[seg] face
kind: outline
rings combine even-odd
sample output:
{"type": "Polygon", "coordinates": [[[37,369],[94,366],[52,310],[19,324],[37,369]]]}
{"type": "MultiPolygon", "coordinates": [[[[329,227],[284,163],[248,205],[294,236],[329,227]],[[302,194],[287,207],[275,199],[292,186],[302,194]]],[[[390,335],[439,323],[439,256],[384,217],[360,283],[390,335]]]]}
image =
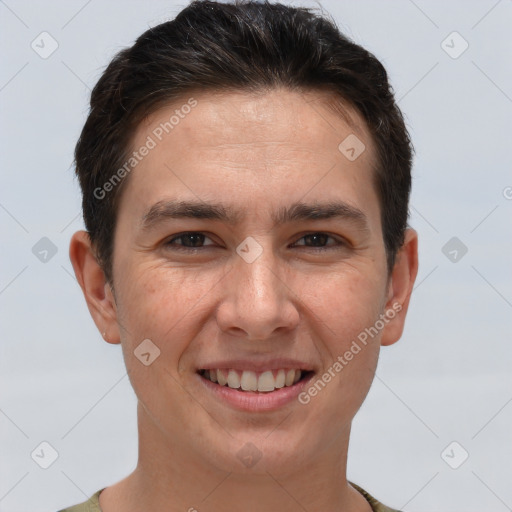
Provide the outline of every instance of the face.
{"type": "Polygon", "coordinates": [[[132,143],[133,150],[150,147],[131,172],[120,200],[113,255],[113,285],[115,301],[107,286],[103,303],[93,307],[96,322],[112,344],[120,341],[132,385],[139,400],[139,432],[171,448],[228,471],[291,470],[336,448],[335,440],[346,433],[372,382],[381,344],[389,344],[399,339],[415,270],[409,253],[399,256],[396,271],[388,277],[378,198],[372,184],[375,150],[365,125],[352,109],[350,125],[328,108],[321,93],[302,94],[283,90],[261,93],[198,94],[155,112],[139,126],[132,143]],[[350,148],[338,147],[348,136],[355,137],[366,147],[356,159],[350,148]],[[245,455],[260,457],[264,463],[253,467],[241,462],[245,455]]]}

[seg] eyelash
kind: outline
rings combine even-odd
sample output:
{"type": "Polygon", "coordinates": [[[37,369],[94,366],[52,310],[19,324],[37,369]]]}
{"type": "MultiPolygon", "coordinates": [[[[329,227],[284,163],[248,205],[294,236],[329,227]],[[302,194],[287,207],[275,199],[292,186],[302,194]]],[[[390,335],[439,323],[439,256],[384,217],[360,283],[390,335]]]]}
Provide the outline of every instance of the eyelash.
{"type": "MultiPolygon", "coordinates": [[[[208,239],[208,237],[202,232],[193,231],[191,232],[185,232],[178,235],[174,236],[166,242],[164,243],[165,247],[174,250],[195,253],[204,248],[206,247],[192,247],[180,246],[173,243],[177,240],[184,238],[191,235],[201,235],[208,239]]],[[[317,247],[313,246],[300,245],[300,247],[311,249],[316,252],[322,252],[334,249],[338,249],[342,247],[346,246],[346,242],[324,232],[318,231],[305,234],[299,240],[316,235],[323,235],[335,241],[337,243],[330,245],[317,247]]],[[[206,246],[207,247],[211,247],[214,245],[206,246]]]]}

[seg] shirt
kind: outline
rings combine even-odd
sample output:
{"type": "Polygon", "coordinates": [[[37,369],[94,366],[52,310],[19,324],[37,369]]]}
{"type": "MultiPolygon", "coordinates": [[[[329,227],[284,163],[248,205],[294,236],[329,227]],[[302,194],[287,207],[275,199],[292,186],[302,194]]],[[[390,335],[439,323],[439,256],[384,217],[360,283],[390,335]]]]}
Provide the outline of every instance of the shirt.
{"type": "MultiPolygon", "coordinates": [[[[100,489],[86,501],[80,504],[75,505],[58,512],[102,512],[99,503],[99,495],[105,489],[100,489]]],[[[373,512],[402,512],[398,510],[388,507],[377,500],[367,492],[356,484],[349,482],[355,489],[363,495],[370,505],[373,512]]]]}

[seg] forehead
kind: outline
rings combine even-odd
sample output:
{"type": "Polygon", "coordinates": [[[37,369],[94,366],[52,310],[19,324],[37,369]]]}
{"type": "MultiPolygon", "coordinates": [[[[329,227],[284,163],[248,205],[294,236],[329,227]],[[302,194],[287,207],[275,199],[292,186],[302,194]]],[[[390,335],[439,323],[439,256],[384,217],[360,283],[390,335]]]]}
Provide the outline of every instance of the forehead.
{"type": "Polygon", "coordinates": [[[371,137],[361,116],[348,105],[343,105],[341,114],[332,107],[334,99],[332,95],[322,92],[296,92],[282,89],[256,93],[234,92],[191,94],[159,109],[142,121],[136,130],[131,146],[132,151],[145,154],[137,163],[130,175],[124,194],[137,199],[136,204],[131,206],[141,211],[172,194],[203,200],[213,199],[234,203],[240,198],[239,207],[248,209],[255,204],[269,204],[277,207],[279,203],[296,201],[307,195],[312,199],[333,199],[341,193],[348,202],[357,203],[368,199],[369,191],[373,189],[374,149],[371,137]],[[254,198],[254,204],[247,203],[248,194],[254,198]],[[145,146],[151,149],[141,151],[145,146]]]}
{"type": "MultiPolygon", "coordinates": [[[[283,88],[277,88],[266,91],[219,91],[191,93],[152,113],[140,123],[135,133],[133,144],[135,146],[150,134],[158,143],[166,144],[178,134],[186,135],[190,142],[195,142],[200,146],[218,150],[229,149],[230,145],[241,144],[253,145],[256,143],[276,145],[274,149],[279,149],[279,145],[300,148],[310,152],[322,153],[327,148],[325,144],[319,144],[319,137],[326,138],[326,145],[343,139],[351,133],[371,146],[372,142],[365,123],[358,111],[348,103],[338,100],[332,93],[321,91],[293,91],[283,88]]],[[[369,151],[366,155],[367,159],[373,152],[369,151]]]]}

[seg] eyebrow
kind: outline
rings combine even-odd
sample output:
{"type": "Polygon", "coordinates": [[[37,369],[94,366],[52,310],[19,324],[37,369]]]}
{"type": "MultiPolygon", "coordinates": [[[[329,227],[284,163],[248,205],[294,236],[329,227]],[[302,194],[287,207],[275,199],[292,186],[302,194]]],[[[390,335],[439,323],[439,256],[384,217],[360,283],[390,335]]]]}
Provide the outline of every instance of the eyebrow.
{"type": "MultiPolygon", "coordinates": [[[[217,203],[208,203],[201,201],[162,200],[154,204],[142,217],[142,229],[146,231],[169,219],[184,219],[184,218],[213,220],[220,221],[233,226],[240,222],[243,217],[242,212],[235,210],[231,207],[217,203]]],[[[271,217],[273,223],[277,225],[300,221],[307,221],[337,219],[347,220],[353,223],[362,231],[369,232],[369,225],[366,215],[359,209],[342,201],[331,201],[323,203],[316,202],[311,204],[296,202],[289,206],[280,208],[277,212],[272,212],[271,217]]]]}

